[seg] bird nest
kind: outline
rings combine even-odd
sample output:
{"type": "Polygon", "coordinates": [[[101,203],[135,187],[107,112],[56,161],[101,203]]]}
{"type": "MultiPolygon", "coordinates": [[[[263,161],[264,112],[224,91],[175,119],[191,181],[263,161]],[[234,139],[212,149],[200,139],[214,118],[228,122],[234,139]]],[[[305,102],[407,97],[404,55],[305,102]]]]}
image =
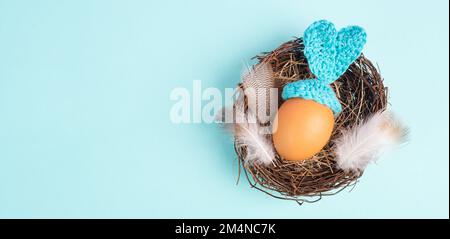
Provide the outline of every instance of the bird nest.
{"type": "MultiPolygon", "coordinates": [[[[375,66],[362,54],[337,81],[331,85],[335,91],[343,109],[336,119],[331,139],[325,147],[310,160],[296,161],[283,160],[278,154],[273,164],[268,165],[245,163],[244,161],[247,151],[246,146],[235,144],[235,149],[242,169],[251,186],[276,198],[295,201],[301,204],[305,202],[315,202],[327,195],[333,195],[348,187],[356,184],[357,180],[361,177],[363,172],[345,171],[336,166],[333,140],[339,137],[343,129],[357,125],[366,119],[371,114],[385,109],[387,105],[387,89],[383,84],[383,80],[375,66]]],[[[281,88],[286,84],[298,80],[315,78],[308,66],[307,60],[304,55],[304,46],[302,38],[297,38],[283,44],[272,52],[263,53],[255,58],[261,63],[265,63],[271,66],[276,79],[280,84],[281,88]]]]}

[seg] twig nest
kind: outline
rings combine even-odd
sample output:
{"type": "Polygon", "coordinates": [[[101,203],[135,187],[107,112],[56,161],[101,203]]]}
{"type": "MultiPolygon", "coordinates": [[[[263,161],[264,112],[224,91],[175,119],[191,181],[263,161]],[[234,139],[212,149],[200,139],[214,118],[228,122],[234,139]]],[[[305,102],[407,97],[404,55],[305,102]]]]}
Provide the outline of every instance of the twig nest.
{"type": "MultiPolygon", "coordinates": [[[[345,129],[364,123],[373,113],[385,111],[387,104],[387,88],[383,86],[383,81],[377,69],[362,53],[335,82],[331,83],[331,87],[334,91],[342,109],[334,120],[334,127],[323,130],[328,132],[323,133],[323,138],[318,144],[322,143],[326,145],[318,152],[313,155],[302,155],[298,157],[310,158],[306,160],[294,161],[283,158],[276,152],[274,161],[270,164],[249,163],[245,160],[249,153],[245,143],[235,144],[235,150],[246,177],[252,186],[268,194],[278,198],[296,201],[300,203],[315,201],[325,195],[333,194],[355,183],[362,174],[364,170],[344,170],[337,165],[335,149],[335,142],[342,134],[345,129]]],[[[283,44],[275,50],[256,57],[261,65],[269,65],[280,93],[286,84],[296,81],[311,79],[315,77],[311,70],[304,53],[305,46],[302,38],[298,38],[283,44]]],[[[276,151],[281,152],[288,150],[275,145],[276,151]]],[[[272,137],[277,137],[277,132],[272,137]]],[[[271,139],[272,135],[266,136],[271,139]]]]}

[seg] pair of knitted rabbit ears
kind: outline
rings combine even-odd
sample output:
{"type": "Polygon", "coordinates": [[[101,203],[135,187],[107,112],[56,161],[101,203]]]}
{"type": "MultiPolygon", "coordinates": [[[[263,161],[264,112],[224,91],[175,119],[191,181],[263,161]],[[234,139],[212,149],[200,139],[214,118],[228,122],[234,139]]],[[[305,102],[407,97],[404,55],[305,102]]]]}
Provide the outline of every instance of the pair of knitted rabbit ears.
{"type": "Polygon", "coordinates": [[[314,23],[309,26],[304,33],[303,39],[305,48],[304,53],[311,71],[315,75],[316,79],[301,80],[287,84],[284,88],[282,94],[283,99],[287,99],[296,97],[313,100],[330,108],[336,116],[342,111],[341,105],[330,85],[332,83],[345,73],[351,64],[359,57],[366,42],[366,34],[363,28],[356,26],[350,26],[337,31],[334,24],[325,20],[321,20],[314,23]]]}

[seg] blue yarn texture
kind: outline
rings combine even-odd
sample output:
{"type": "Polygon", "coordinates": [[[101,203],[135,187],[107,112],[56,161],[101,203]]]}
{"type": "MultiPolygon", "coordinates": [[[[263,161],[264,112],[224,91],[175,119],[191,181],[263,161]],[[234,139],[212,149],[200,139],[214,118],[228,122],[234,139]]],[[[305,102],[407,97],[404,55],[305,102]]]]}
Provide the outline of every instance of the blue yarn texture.
{"type": "Polygon", "coordinates": [[[335,27],[334,24],[325,20],[314,22],[314,23],[308,27],[304,33],[303,41],[305,46],[304,53],[311,71],[315,75],[316,79],[312,79],[302,80],[290,83],[285,86],[282,93],[282,98],[285,100],[296,97],[313,100],[330,108],[336,116],[343,110],[333,90],[329,85],[343,75],[351,64],[359,57],[366,42],[367,36],[363,28],[356,26],[350,26],[342,29],[338,32],[335,27]]]}
{"type": "Polygon", "coordinates": [[[282,97],[284,100],[297,97],[309,100],[313,100],[328,107],[332,110],[335,115],[339,114],[342,110],[341,104],[337,98],[335,93],[331,86],[316,79],[309,79],[293,82],[288,84],[283,88],[282,97]]]}

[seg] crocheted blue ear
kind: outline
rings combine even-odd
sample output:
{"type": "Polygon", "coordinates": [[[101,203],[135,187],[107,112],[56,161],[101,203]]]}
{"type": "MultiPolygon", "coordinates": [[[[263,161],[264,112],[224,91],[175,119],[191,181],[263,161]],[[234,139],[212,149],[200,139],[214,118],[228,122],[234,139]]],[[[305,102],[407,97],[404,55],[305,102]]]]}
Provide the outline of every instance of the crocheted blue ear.
{"type": "Polygon", "coordinates": [[[304,34],[304,44],[305,46],[304,53],[311,71],[318,79],[328,84],[332,83],[345,73],[350,65],[359,57],[366,42],[366,33],[361,27],[355,26],[346,27],[337,32],[334,24],[325,20],[321,20],[314,23],[308,27],[304,34]]]}
{"type": "Polygon", "coordinates": [[[359,57],[366,42],[366,32],[360,27],[356,26],[352,26],[344,28],[338,32],[333,24],[327,21],[323,20],[314,23],[308,27],[304,34],[304,46],[305,44],[304,54],[307,59],[310,70],[315,75],[317,79],[313,79],[301,80],[287,84],[283,89],[282,98],[285,100],[296,97],[313,100],[330,108],[335,115],[339,114],[342,110],[340,103],[333,90],[329,85],[345,73],[350,65],[359,57]]]}

